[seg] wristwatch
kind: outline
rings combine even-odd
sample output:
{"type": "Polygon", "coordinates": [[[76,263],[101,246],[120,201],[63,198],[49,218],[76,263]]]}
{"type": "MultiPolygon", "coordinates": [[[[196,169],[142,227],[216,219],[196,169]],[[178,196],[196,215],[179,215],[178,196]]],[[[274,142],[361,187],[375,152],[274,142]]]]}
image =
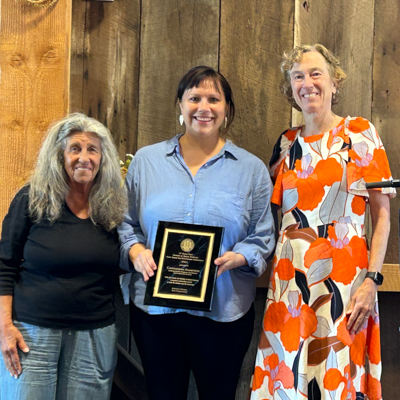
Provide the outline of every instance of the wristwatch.
{"type": "Polygon", "coordinates": [[[365,278],[369,278],[373,280],[378,286],[382,285],[384,279],[383,275],[379,272],[367,272],[365,278]]]}

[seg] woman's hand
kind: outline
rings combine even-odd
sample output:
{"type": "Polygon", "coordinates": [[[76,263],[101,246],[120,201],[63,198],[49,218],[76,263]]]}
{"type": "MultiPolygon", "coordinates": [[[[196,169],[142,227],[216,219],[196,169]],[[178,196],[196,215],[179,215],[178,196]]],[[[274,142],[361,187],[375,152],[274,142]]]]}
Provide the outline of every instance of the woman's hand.
{"type": "Polygon", "coordinates": [[[153,276],[154,272],[157,268],[157,265],[155,264],[151,250],[145,248],[143,244],[138,243],[133,245],[129,252],[129,257],[136,271],[142,274],[145,282],[149,280],[149,277],[153,276]]]}
{"type": "Polygon", "coordinates": [[[372,279],[366,278],[362,285],[360,286],[354,294],[351,299],[350,307],[347,313],[350,314],[347,325],[347,328],[350,332],[350,334],[357,334],[365,327],[365,323],[368,319],[372,311],[373,311],[376,299],[377,286],[372,279]]]}
{"type": "Polygon", "coordinates": [[[224,272],[247,264],[247,262],[245,258],[242,254],[229,251],[224,253],[221,257],[217,258],[214,262],[218,267],[217,277],[218,277],[224,272]]]}
{"type": "Polygon", "coordinates": [[[18,347],[24,352],[29,352],[29,349],[24,340],[19,330],[11,323],[7,324],[2,324],[0,327],[0,336],[1,350],[3,357],[4,362],[7,369],[14,378],[18,378],[22,371],[18,354],[18,347]]]}

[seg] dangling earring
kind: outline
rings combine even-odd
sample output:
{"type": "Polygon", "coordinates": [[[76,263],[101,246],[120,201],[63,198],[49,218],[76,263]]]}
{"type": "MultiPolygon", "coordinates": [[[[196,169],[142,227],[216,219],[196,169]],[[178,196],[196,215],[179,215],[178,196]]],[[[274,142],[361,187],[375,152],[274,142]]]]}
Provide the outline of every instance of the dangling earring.
{"type": "Polygon", "coordinates": [[[336,99],[336,95],[337,94],[333,93],[332,98],[333,101],[337,100],[336,99]]]}
{"type": "Polygon", "coordinates": [[[224,124],[224,128],[228,127],[227,126],[227,122],[228,120],[226,116],[224,120],[225,121],[224,124]]]}
{"type": "Polygon", "coordinates": [[[179,122],[181,126],[182,126],[184,122],[184,118],[182,114],[179,116],[179,122]]]}

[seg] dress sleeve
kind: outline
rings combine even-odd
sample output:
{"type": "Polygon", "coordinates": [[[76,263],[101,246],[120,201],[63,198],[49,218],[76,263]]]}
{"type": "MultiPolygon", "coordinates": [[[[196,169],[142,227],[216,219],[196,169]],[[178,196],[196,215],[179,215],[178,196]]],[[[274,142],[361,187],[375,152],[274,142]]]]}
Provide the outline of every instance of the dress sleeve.
{"type": "MultiPolygon", "coordinates": [[[[348,162],[347,167],[347,179],[348,191],[352,194],[367,197],[369,196],[365,184],[371,182],[381,182],[393,179],[392,178],[389,164],[385,150],[381,140],[373,124],[365,119],[359,117],[357,118],[350,118],[347,122],[347,128],[350,139],[350,145],[348,162]]],[[[396,190],[392,188],[373,189],[388,195],[392,198],[396,196],[396,190]]]]}
{"type": "Polygon", "coordinates": [[[128,211],[124,217],[124,221],[119,225],[118,230],[120,245],[120,267],[130,272],[133,268],[132,264],[129,259],[129,251],[134,244],[139,243],[145,244],[146,242],[145,237],[140,226],[139,219],[140,208],[139,193],[139,178],[140,174],[138,156],[135,156],[130,165],[126,176],[125,183],[128,194],[128,211]]]}
{"type": "Polygon", "coordinates": [[[271,207],[270,202],[272,190],[272,186],[268,171],[264,164],[260,161],[263,167],[259,168],[259,173],[255,178],[253,184],[253,197],[250,223],[247,237],[233,247],[232,251],[242,254],[246,259],[249,265],[238,268],[241,272],[256,276],[260,276],[266,268],[266,259],[270,256],[273,251],[275,246],[274,223],[271,212],[271,207]]]}
{"type": "Polygon", "coordinates": [[[11,203],[9,210],[3,221],[2,230],[2,236],[0,242],[0,295],[13,295],[14,287],[14,283],[17,277],[23,258],[23,254],[24,248],[32,223],[29,217],[28,211],[29,197],[29,191],[28,187],[24,187],[17,194],[11,203]]]}

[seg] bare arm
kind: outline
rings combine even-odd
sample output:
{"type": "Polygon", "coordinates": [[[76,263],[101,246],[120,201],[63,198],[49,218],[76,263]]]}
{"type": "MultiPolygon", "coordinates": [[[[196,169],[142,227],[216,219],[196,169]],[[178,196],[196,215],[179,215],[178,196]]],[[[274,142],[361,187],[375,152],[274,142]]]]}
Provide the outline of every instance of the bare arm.
{"type": "MultiPolygon", "coordinates": [[[[386,251],[388,238],[390,229],[390,216],[389,197],[379,191],[369,190],[369,196],[370,210],[371,214],[373,231],[372,235],[370,257],[368,271],[373,272],[379,272],[381,271],[386,251]]],[[[364,325],[365,321],[369,316],[374,307],[377,289],[377,286],[372,279],[366,279],[353,296],[351,300],[350,308],[347,312],[351,314],[348,323],[347,327],[352,333],[356,333],[360,332],[364,325]]]]}
{"type": "Polygon", "coordinates": [[[383,194],[377,191],[371,190],[370,193],[370,208],[372,221],[373,231],[371,244],[370,261],[368,270],[372,272],[380,272],[382,267],[387,247],[387,243],[390,230],[390,208],[388,195],[383,194]]]}
{"type": "Polygon", "coordinates": [[[20,332],[14,325],[12,319],[12,305],[13,297],[10,295],[0,296],[0,336],[1,350],[5,364],[11,375],[17,378],[22,372],[18,354],[18,347],[24,352],[28,352],[29,350],[20,332]]]}

